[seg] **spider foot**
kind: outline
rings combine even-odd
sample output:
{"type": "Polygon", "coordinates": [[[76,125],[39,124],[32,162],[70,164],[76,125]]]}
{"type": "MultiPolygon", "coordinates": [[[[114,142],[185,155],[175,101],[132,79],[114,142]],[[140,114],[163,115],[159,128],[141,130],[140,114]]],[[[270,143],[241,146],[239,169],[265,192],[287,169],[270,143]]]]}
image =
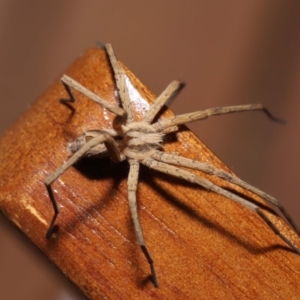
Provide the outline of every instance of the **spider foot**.
{"type": "Polygon", "coordinates": [[[158,282],[156,272],[154,265],[154,262],[146,246],[144,245],[142,245],[140,246],[144,254],[145,255],[150,266],[151,272],[152,282],[155,287],[158,288],[158,282]]]}
{"type": "Polygon", "coordinates": [[[46,239],[50,239],[52,235],[55,231],[57,227],[58,226],[55,226],[56,215],[51,222],[51,223],[46,233],[46,239]]]}
{"type": "Polygon", "coordinates": [[[154,264],[150,264],[151,272],[152,282],[155,287],[156,288],[160,287],[158,286],[158,282],[156,273],[155,269],[154,264]]]}
{"type": "Polygon", "coordinates": [[[296,254],[300,255],[300,249],[293,244],[292,243],[288,243],[289,245],[296,254]]]}

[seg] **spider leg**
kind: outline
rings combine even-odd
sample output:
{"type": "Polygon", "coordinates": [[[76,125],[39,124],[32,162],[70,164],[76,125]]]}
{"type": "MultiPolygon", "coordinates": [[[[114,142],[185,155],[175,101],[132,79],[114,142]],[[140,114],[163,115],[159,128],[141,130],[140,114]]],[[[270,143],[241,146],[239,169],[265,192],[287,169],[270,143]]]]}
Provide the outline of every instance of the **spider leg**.
{"type": "Polygon", "coordinates": [[[169,84],[166,88],[158,97],[152,105],[145,115],[143,119],[146,123],[150,124],[153,120],[157,114],[166,103],[167,101],[176,96],[176,94],[180,91],[183,86],[183,84],[178,81],[174,80],[169,84]]]}
{"type": "Polygon", "coordinates": [[[54,210],[54,214],[49,227],[46,234],[46,238],[50,238],[53,231],[54,225],[59,212],[58,206],[53,193],[52,186],[51,186],[53,182],[73,165],[88,151],[92,148],[100,143],[104,143],[107,148],[112,160],[117,161],[121,161],[121,157],[118,149],[113,138],[108,134],[103,133],[95,137],[90,140],[86,143],[76,152],[61,166],[55,170],[52,174],[47,177],[45,181],[45,185],[47,190],[54,210]]]}
{"type": "Polygon", "coordinates": [[[171,133],[176,132],[179,130],[178,126],[174,125],[176,126],[172,126],[165,129],[161,131],[162,133],[167,134],[171,133]]]}
{"type": "Polygon", "coordinates": [[[134,120],[131,108],[131,101],[126,82],[128,79],[123,69],[120,65],[115,56],[113,48],[111,44],[106,44],[105,46],[115,77],[116,86],[118,90],[123,109],[124,109],[127,115],[127,123],[130,123],[134,121],[134,120]]]}
{"type": "Polygon", "coordinates": [[[277,199],[270,195],[251,185],[237,177],[223,170],[218,169],[214,167],[214,166],[210,164],[197,161],[169,153],[165,153],[160,151],[157,151],[151,156],[155,159],[165,163],[174,165],[181,166],[197,170],[202,171],[208,174],[214,175],[254,193],[264,199],[268,202],[278,207],[282,214],[288,221],[297,234],[300,235],[300,230],[290,215],[285,209],[281,203],[277,199]]]}
{"type": "Polygon", "coordinates": [[[73,103],[75,102],[75,98],[71,88],[73,88],[89,98],[95,102],[99,104],[104,108],[117,115],[117,116],[124,117],[125,115],[125,111],[121,108],[117,106],[110,103],[94,93],[89,90],[73,79],[66,75],[61,76],[61,82],[62,82],[70,98],[71,99],[64,99],[60,101],[65,102],[69,102],[73,103]]]}
{"type": "MultiPolygon", "coordinates": [[[[118,135],[116,131],[112,129],[103,129],[101,130],[89,130],[85,132],[68,145],[68,150],[73,154],[79,150],[86,142],[95,137],[98,136],[103,133],[106,133],[113,137],[117,137],[118,135]]],[[[96,156],[100,158],[101,157],[108,157],[109,153],[107,148],[105,144],[101,143],[90,149],[85,153],[85,156],[96,156]]]]}
{"type": "Polygon", "coordinates": [[[154,262],[148,249],[145,243],[141,226],[137,209],[137,203],[136,194],[138,181],[139,169],[139,163],[135,160],[129,160],[130,168],[128,179],[128,197],[131,216],[134,225],[135,233],[137,238],[138,244],[143,252],[150,266],[151,270],[151,274],[154,286],[158,288],[158,283],[155,269],[154,262]]]}
{"type": "Polygon", "coordinates": [[[262,111],[272,120],[277,122],[284,123],[284,121],[280,119],[275,117],[261,104],[250,104],[246,105],[228,106],[221,107],[217,107],[199,111],[175,116],[171,118],[159,121],[153,124],[153,127],[158,131],[164,130],[169,127],[176,125],[180,125],[198,120],[202,120],[214,115],[218,115],[231,113],[238,112],[258,110],[262,111]]]}
{"type": "Polygon", "coordinates": [[[151,168],[167,174],[169,174],[175,177],[181,178],[193,183],[195,183],[210,191],[212,191],[238,203],[255,212],[259,215],[272,230],[276,234],[287,244],[298,254],[300,254],[300,250],[286,237],[285,237],[275,225],[263,212],[258,206],[240,197],[235,194],[228,191],[216,185],[212,182],[206,179],[200,177],[190,172],[168,164],[155,160],[151,158],[147,158],[141,162],[150,168],[151,168]]]}

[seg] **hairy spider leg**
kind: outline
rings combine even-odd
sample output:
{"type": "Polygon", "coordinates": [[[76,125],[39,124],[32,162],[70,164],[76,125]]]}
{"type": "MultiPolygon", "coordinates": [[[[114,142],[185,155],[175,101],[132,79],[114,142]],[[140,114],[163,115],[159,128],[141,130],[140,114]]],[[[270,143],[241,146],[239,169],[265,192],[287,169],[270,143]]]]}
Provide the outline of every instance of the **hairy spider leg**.
{"type": "Polygon", "coordinates": [[[125,111],[121,108],[115,105],[110,103],[83,86],[79,83],[73,79],[66,75],[61,76],[61,81],[65,88],[69,96],[69,99],[61,99],[61,102],[65,103],[69,102],[74,103],[76,99],[75,98],[73,93],[71,89],[72,88],[80,92],[84,95],[100,105],[104,108],[120,117],[124,117],[125,115],[125,111]]]}
{"type": "Polygon", "coordinates": [[[157,131],[161,131],[166,129],[171,126],[180,125],[199,120],[202,120],[214,115],[219,115],[237,112],[250,111],[257,110],[262,111],[272,120],[277,122],[284,123],[284,121],[280,119],[273,116],[268,109],[261,104],[249,104],[245,105],[238,105],[234,106],[216,107],[207,109],[195,112],[178,115],[167,119],[160,120],[153,124],[153,126],[157,131]]]}
{"type": "Polygon", "coordinates": [[[145,242],[141,225],[139,218],[139,214],[137,208],[137,200],[136,195],[138,182],[139,168],[139,164],[137,160],[129,159],[130,169],[128,179],[128,198],[130,211],[134,226],[135,232],[137,238],[138,244],[143,252],[150,266],[153,283],[155,287],[158,287],[158,282],[153,259],[145,243],[145,242]]]}
{"type": "MultiPolygon", "coordinates": [[[[278,207],[283,215],[287,220],[298,235],[300,235],[300,232],[298,227],[288,212],[284,209],[283,205],[279,201],[279,200],[272,196],[249,184],[237,177],[223,170],[218,169],[209,163],[205,163],[194,160],[180,156],[175,154],[167,153],[160,151],[155,151],[151,157],[155,159],[164,163],[170,164],[174,166],[180,166],[201,171],[210,175],[214,175],[234,184],[243,188],[261,197],[270,203],[278,207]]],[[[300,253],[300,250],[297,249],[297,253],[300,253]]]]}
{"type": "Polygon", "coordinates": [[[120,99],[122,106],[125,111],[127,115],[126,124],[131,123],[134,121],[133,113],[132,113],[130,96],[128,90],[126,82],[127,78],[127,77],[123,69],[119,64],[114,53],[114,52],[113,48],[111,44],[106,44],[106,49],[109,59],[111,65],[114,73],[115,80],[116,86],[118,90],[120,99]]]}
{"type": "Polygon", "coordinates": [[[300,250],[291,243],[291,241],[286,238],[271,221],[262,211],[256,204],[252,203],[247,200],[240,197],[235,194],[228,191],[218,186],[212,182],[206,179],[200,177],[188,171],[169,164],[167,164],[153,158],[147,158],[142,161],[142,163],[150,168],[157,170],[163,173],[169,174],[175,177],[177,177],[199,185],[207,190],[212,191],[229,199],[240,204],[249,209],[257,213],[266,223],[273,231],[276,234],[286,243],[298,254],[300,254],[300,250]]]}
{"type": "Polygon", "coordinates": [[[146,113],[142,120],[149,124],[150,124],[162,108],[170,99],[175,97],[180,91],[184,86],[184,84],[176,80],[174,80],[167,86],[163,92],[159,95],[146,113]]]}
{"type": "Polygon", "coordinates": [[[52,183],[73,165],[88,151],[92,148],[100,143],[104,143],[108,150],[109,154],[114,161],[121,161],[119,150],[113,138],[109,134],[105,133],[101,133],[99,136],[95,137],[90,140],[85,144],[66,161],[63,165],[58,168],[50,175],[49,175],[45,181],[45,184],[54,210],[54,214],[51,222],[46,234],[46,238],[50,238],[52,234],[54,228],[55,222],[59,212],[58,206],[52,188],[52,183]]]}

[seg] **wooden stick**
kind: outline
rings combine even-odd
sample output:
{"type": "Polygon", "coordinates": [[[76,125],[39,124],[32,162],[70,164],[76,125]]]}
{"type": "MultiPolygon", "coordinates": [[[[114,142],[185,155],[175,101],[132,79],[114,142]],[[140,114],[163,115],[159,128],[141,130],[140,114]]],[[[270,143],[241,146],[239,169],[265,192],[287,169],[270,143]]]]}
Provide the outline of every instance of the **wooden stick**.
{"type": "MultiPolygon", "coordinates": [[[[157,290],[149,280],[149,267],[137,245],[127,201],[127,185],[128,163],[114,164],[109,159],[93,160],[85,159],[79,162],[75,168],[71,168],[52,185],[61,211],[56,221],[59,227],[49,241],[44,237],[53,214],[52,207],[44,184],[45,178],[69,157],[68,144],[85,131],[97,128],[111,128],[113,114],[103,110],[94,102],[74,91],[77,101],[70,107],[58,101],[67,96],[61,83],[58,79],[0,139],[0,209],[17,226],[91,299],[244,299],[295,299],[300,298],[300,290],[298,282],[300,275],[300,257],[291,251],[266,225],[259,216],[220,196],[190,184],[145,168],[141,169],[138,191],[139,210],[146,241],[155,261],[160,286],[157,290]]],[[[67,70],[66,74],[104,99],[116,104],[114,79],[104,51],[97,49],[90,49],[67,70]]],[[[170,139],[166,147],[168,152],[178,152],[183,156],[210,163],[217,167],[228,171],[227,167],[206,148],[190,131],[183,129],[177,136],[170,139]]],[[[137,119],[148,109],[147,101],[152,103],[154,95],[125,68],[136,92],[140,93],[140,99],[134,96],[137,119]]],[[[268,216],[299,248],[300,240],[284,221],[266,210],[268,216]]],[[[235,190],[239,193],[261,203],[259,197],[214,177],[195,172],[214,181],[218,185],[235,190]]],[[[171,112],[166,110],[163,116],[172,116],[171,112]]]]}

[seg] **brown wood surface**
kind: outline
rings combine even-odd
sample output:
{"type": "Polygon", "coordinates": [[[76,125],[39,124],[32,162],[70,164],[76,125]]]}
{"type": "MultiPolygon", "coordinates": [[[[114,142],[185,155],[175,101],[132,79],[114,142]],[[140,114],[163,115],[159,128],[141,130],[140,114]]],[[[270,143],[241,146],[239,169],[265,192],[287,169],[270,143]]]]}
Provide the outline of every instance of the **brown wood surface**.
{"type": "MultiPolygon", "coordinates": [[[[87,129],[110,128],[113,115],[104,111],[96,104],[77,93],[73,111],[58,101],[67,95],[58,79],[0,139],[0,209],[17,226],[91,299],[300,299],[300,257],[291,251],[266,225],[256,214],[224,198],[187,183],[145,168],[141,170],[138,192],[139,209],[146,242],[155,261],[160,286],[156,290],[149,278],[149,267],[136,242],[127,202],[127,185],[128,163],[115,164],[108,159],[97,160],[85,159],[69,170],[52,185],[61,210],[57,221],[58,229],[50,240],[45,240],[45,234],[53,212],[44,184],[44,179],[69,157],[67,145],[87,129]]],[[[105,53],[99,49],[90,49],[65,72],[88,88],[110,101],[116,102],[114,81],[105,53]]],[[[171,135],[165,146],[166,151],[178,152],[183,156],[212,163],[219,168],[229,169],[190,132],[183,127],[180,133],[171,135]]],[[[133,84],[131,91],[137,118],[146,111],[154,96],[133,74],[126,71],[133,84]]],[[[269,214],[278,227],[300,248],[300,241],[286,223],[275,215],[269,214]]],[[[217,178],[210,177],[214,182],[235,190],[256,201],[260,199],[217,178]]],[[[170,111],[166,110],[162,117],[170,115],[170,111]]]]}

